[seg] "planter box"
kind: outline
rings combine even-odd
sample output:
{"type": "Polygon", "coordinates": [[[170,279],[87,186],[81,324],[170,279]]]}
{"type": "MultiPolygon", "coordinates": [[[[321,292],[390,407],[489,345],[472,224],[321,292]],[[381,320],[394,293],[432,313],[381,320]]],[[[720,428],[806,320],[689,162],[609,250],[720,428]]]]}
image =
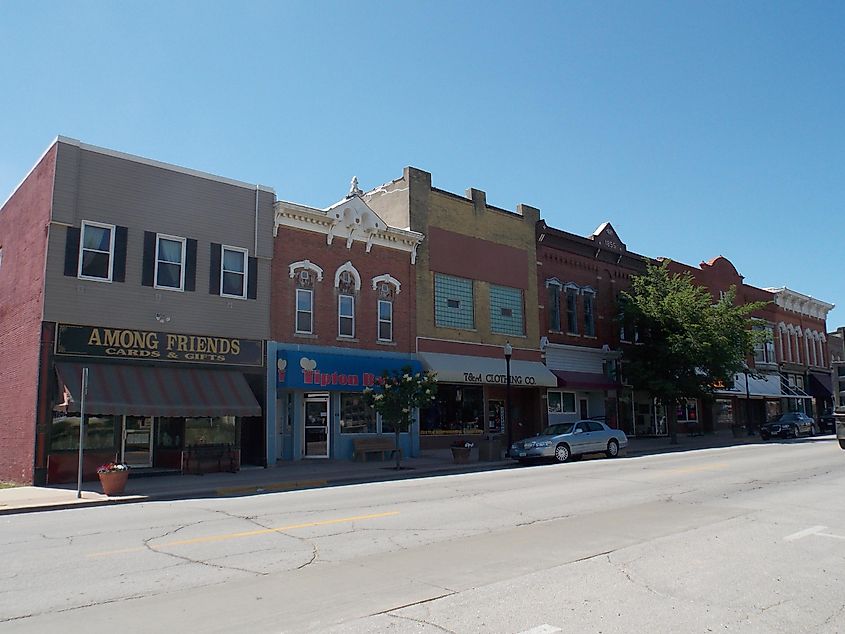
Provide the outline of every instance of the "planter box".
{"type": "Polygon", "coordinates": [[[453,462],[457,464],[465,464],[470,462],[470,456],[471,448],[461,447],[452,447],[451,449],[453,458],[453,462]]]}
{"type": "Polygon", "coordinates": [[[127,482],[129,473],[127,470],[98,473],[104,494],[108,496],[119,495],[123,493],[127,482]]]}

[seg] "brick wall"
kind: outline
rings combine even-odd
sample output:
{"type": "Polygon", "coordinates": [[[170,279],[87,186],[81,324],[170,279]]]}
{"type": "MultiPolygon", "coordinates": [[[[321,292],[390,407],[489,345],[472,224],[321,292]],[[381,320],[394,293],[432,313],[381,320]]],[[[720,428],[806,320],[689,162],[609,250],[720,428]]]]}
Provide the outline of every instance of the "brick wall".
{"type": "Polygon", "coordinates": [[[305,231],[280,226],[274,245],[274,258],[272,266],[271,329],[272,339],[281,342],[354,348],[406,353],[414,351],[415,321],[416,272],[409,252],[373,245],[370,253],[366,253],[365,243],[355,240],[348,249],[344,238],[337,238],[328,246],[325,233],[305,231]],[[306,259],[323,269],[323,280],[314,284],[314,336],[295,335],[295,280],[289,277],[289,264],[306,259]],[[361,276],[361,288],[355,299],[355,337],[351,340],[338,337],[338,292],[334,285],[335,271],[349,260],[361,276]],[[393,302],[393,344],[377,342],[377,291],[372,289],[372,278],[388,273],[400,282],[401,288],[393,302]]]}
{"type": "Polygon", "coordinates": [[[0,366],[0,480],[31,484],[33,477],[36,414],[39,365],[45,257],[50,218],[55,167],[55,145],[45,155],[0,211],[0,247],[3,253],[0,268],[0,347],[4,359],[0,366]]]}

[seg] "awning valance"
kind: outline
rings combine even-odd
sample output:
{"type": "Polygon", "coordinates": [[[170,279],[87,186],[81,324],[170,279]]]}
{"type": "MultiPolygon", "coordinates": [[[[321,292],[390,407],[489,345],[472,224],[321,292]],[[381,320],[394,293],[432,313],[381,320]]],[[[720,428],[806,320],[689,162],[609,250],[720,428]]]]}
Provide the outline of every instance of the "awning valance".
{"type": "Polygon", "coordinates": [[[603,374],[571,371],[552,369],[552,373],[558,378],[558,387],[566,387],[574,389],[589,390],[610,390],[621,389],[621,385],[614,382],[603,374]]]}
{"type": "Polygon", "coordinates": [[[86,396],[86,412],[93,414],[117,414],[151,416],[259,416],[262,410],[242,373],[232,371],[102,364],[57,363],[56,368],[63,386],[68,412],[80,412],[82,368],[89,367],[88,390],[86,396]]]}
{"type": "MultiPolygon", "coordinates": [[[[425,368],[436,373],[438,383],[453,383],[506,385],[507,381],[506,363],[504,358],[493,358],[437,353],[420,353],[419,356],[425,368]]],[[[510,366],[511,385],[515,387],[557,387],[557,379],[542,363],[522,360],[511,360],[510,366]]]]}
{"type": "Polygon", "coordinates": [[[752,398],[765,399],[771,399],[780,398],[787,395],[782,392],[781,385],[781,378],[779,374],[769,374],[761,375],[747,374],[748,382],[746,386],[746,375],[743,373],[734,375],[733,387],[729,389],[722,389],[714,391],[717,396],[736,396],[742,398],[749,396],[752,398]]]}

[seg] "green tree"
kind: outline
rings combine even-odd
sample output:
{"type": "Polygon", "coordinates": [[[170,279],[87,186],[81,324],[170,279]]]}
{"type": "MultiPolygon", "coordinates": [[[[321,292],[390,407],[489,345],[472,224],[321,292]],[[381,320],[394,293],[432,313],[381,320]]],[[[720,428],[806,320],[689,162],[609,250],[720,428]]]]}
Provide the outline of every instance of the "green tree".
{"type": "MultiPolygon", "coordinates": [[[[410,366],[406,366],[401,369],[383,373],[375,388],[366,388],[364,392],[365,402],[374,407],[375,411],[381,415],[383,421],[388,422],[394,426],[396,448],[400,448],[400,433],[409,430],[414,409],[430,405],[435,398],[437,389],[436,376],[431,372],[422,372],[414,373],[410,366]]],[[[397,470],[401,469],[400,452],[395,453],[397,470]]]]}
{"type": "Polygon", "coordinates": [[[743,371],[746,357],[751,353],[758,336],[751,328],[751,313],[765,306],[765,302],[735,305],[736,291],[733,286],[715,304],[708,289],[697,284],[690,274],[671,273],[668,268],[669,260],[658,265],[648,264],[645,274],[634,277],[631,292],[622,292],[620,301],[621,319],[636,326],[639,344],[631,346],[624,354],[624,371],[629,382],[656,398],[666,407],[668,428],[672,444],[677,442],[677,405],[682,399],[707,397],[717,384],[729,384],[736,373],[743,371]]]}

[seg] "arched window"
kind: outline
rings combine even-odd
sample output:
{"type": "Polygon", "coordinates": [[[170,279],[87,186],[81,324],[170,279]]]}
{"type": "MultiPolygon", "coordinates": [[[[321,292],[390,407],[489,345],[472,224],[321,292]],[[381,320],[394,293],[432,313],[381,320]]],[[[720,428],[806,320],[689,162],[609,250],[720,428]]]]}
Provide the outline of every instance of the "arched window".
{"type": "Polygon", "coordinates": [[[289,267],[289,273],[295,284],[295,334],[314,334],[314,289],[316,282],[321,281],[323,276],[323,269],[308,260],[293,262],[289,267]]]}
{"type": "Polygon", "coordinates": [[[377,339],[381,342],[392,342],[394,337],[393,328],[394,303],[396,295],[400,292],[401,284],[397,279],[388,274],[383,274],[372,279],[372,287],[377,293],[377,339]]]}

